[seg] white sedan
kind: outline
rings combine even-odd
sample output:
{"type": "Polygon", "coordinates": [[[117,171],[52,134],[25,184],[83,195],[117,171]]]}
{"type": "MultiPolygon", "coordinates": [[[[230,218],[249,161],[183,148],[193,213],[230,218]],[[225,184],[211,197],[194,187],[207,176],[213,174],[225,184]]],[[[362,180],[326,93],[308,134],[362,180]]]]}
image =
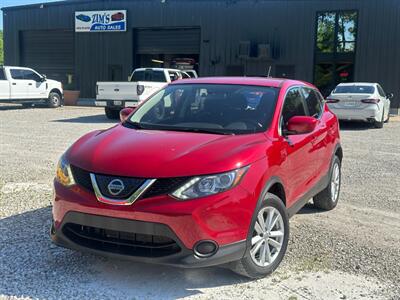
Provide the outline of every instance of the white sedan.
{"type": "Polygon", "coordinates": [[[382,88],[378,83],[367,83],[357,82],[355,83],[342,83],[337,86],[326,99],[328,106],[337,116],[341,120],[354,120],[372,122],[376,128],[382,128],[384,123],[389,121],[390,115],[390,100],[393,96],[393,94],[386,94],[382,88]]]}

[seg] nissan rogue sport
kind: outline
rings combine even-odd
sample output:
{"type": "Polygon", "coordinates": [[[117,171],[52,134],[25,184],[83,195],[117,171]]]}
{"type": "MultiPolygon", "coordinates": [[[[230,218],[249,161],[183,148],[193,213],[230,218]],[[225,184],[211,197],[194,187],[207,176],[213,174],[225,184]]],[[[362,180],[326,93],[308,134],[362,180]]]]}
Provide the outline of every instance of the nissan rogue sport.
{"type": "Polygon", "coordinates": [[[320,209],[331,210],[337,205],[340,190],[342,150],[340,144],[337,118],[324,103],[321,94],[313,85],[298,81],[266,78],[219,78],[184,79],[170,84],[152,96],[136,109],[126,108],[121,111],[121,123],[107,130],[99,130],[86,134],[71,146],[59,160],[54,186],[55,190],[51,235],[54,243],[68,248],[137,261],[187,267],[198,267],[224,265],[245,276],[257,278],[270,274],[278,267],[287,249],[289,234],[289,219],[312,198],[315,206],[320,209]]]}

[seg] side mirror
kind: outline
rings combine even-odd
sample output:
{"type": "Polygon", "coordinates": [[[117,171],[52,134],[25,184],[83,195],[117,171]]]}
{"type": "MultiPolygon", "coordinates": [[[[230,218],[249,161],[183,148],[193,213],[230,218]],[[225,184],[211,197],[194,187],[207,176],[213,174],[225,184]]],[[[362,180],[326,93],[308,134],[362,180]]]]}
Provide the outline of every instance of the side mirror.
{"type": "Polygon", "coordinates": [[[131,107],[127,107],[123,109],[120,112],[120,121],[122,122],[126,121],[126,120],[129,116],[135,109],[136,108],[131,107]]]}
{"type": "Polygon", "coordinates": [[[47,80],[47,76],[44,74],[43,73],[40,81],[43,82],[47,80]]]}
{"type": "Polygon", "coordinates": [[[395,96],[394,95],[393,93],[389,93],[385,96],[389,99],[391,99],[395,96]]]}
{"type": "Polygon", "coordinates": [[[305,134],[314,131],[318,121],[316,118],[308,116],[295,116],[291,118],[290,118],[287,125],[287,134],[295,134],[293,135],[300,134],[305,134]]]}

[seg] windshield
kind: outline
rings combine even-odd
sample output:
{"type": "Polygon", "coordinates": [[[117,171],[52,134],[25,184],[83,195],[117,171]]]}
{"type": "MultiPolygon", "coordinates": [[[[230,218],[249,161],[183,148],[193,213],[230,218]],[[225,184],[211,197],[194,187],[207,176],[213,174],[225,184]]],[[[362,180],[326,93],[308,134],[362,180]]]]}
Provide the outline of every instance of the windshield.
{"type": "Polygon", "coordinates": [[[270,124],[275,108],[277,96],[279,91],[277,88],[256,86],[209,84],[182,84],[178,85],[170,85],[147,100],[131,117],[127,124],[138,128],[149,129],[184,131],[224,134],[244,134],[265,131],[270,124]]]}
{"type": "Polygon", "coordinates": [[[363,85],[344,85],[340,86],[339,84],[332,93],[337,93],[335,94],[342,93],[361,94],[373,94],[375,90],[373,86],[363,85]]]}
{"type": "Polygon", "coordinates": [[[145,70],[135,71],[132,76],[131,81],[134,82],[142,81],[155,82],[167,82],[165,75],[163,71],[157,71],[153,70],[149,69],[151,70],[145,70]]]}

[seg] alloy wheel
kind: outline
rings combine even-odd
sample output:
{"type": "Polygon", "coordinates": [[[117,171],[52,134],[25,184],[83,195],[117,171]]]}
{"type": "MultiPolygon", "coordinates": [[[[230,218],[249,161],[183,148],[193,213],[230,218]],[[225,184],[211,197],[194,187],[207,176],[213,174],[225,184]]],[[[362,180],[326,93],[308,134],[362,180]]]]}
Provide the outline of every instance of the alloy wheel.
{"type": "Polygon", "coordinates": [[[285,232],[283,219],[281,214],[275,207],[267,206],[260,210],[257,216],[253,232],[253,236],[251,240],[251,247],[250,252],[251,258],[256,265],[263,267],[271,265],[276,259],[281,251],[284,239],[285,232]]]}
{"type": "Polygon", "coordinates": [[[333,167],[332,175],[331,180],[331,193],[332,201],[335,202],[337,201],[339,195],[340,185],[340,168],[338,164],[336,162],[333,167]]]}

